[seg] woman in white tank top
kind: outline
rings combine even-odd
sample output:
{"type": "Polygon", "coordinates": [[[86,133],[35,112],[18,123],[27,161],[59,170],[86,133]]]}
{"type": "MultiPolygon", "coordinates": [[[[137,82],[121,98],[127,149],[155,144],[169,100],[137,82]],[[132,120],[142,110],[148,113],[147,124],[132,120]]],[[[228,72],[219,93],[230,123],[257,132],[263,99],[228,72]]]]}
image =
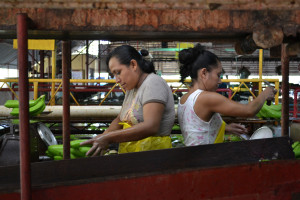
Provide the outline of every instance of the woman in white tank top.
{"type": "MultiPolygon", "coordinates": [[[[178,118],[182,133],[185,140],[185,145],[190,146],[205,144],[211,144],[215,142],[219,130],[222,124],[221,114],[229,116],[251,117],[258,113],[266,100],[272,100],[277,91],[272,87],[267,88],[256,98],[248,104],[243,104],[230,100],[227,98],[216,92],[218,86],[221,82],[220,76],[222,72],[222,66],[217,56],[209,51],[205,50],[202,46],[198,44],[194,48],[184,49],[179,54],[181,82],[184,82],[185,79],[190,76],[192,80],[192,86],[187,94],[182,97],[178,105],[178,118]]],[[[230,130],[236,133],[243,133],[246,131],[243,126],[236,124],[226,125],[225,129],[230,130]]]]}

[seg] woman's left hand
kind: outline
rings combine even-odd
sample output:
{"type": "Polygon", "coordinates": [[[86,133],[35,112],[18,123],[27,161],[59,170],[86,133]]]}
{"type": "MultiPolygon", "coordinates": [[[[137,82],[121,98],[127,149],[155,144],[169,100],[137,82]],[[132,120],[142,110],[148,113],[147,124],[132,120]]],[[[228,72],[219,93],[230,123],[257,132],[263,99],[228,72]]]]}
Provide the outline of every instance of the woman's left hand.
{"type": "Polygon", "coordinates": [[[247,134],[248,132],[247,128],[245,128],[245,126],[240,124],[234,123],[229,123],[231,124],[226,124],[225,128],[225,132],[226,132],[230,134],[247,134]]]}
{"type": "Polygon", "coordinates": [[[86,153],[86,156],[91,155],[93,157],[99,155],[104,155],[108,147],[109,143],[106,138],[106,135],[102,135],[98,137],[96,137],[94,138],[81,143],[79,144],[82,145],[91,144],[93,145],[90,150],[86,153]]]}

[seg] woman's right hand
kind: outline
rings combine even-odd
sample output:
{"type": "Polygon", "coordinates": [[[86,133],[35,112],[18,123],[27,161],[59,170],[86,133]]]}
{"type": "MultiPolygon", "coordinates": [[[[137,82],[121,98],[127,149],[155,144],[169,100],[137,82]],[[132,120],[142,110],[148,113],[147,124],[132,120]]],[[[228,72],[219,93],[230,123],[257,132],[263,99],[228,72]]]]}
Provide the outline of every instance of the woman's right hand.
{"type": "Polygon", "coordinates": [[[277,92],[277,91],[274,87],[270,86],[268,87],[263,91],[265,98],[265,100],[269,100],[272,101],[274,99],[275,95],[277,92]]]}
{"type": "Polygon", "coordinates": [[[106,135],[101,134],[89,140],[85,141],[79,144],[81,145],[92,144],[92,146],[88,152],[87,151],[86,156],[92,156],[104,155],[104,154],[108,147],[109,143],[109,142],[106,135]]]}

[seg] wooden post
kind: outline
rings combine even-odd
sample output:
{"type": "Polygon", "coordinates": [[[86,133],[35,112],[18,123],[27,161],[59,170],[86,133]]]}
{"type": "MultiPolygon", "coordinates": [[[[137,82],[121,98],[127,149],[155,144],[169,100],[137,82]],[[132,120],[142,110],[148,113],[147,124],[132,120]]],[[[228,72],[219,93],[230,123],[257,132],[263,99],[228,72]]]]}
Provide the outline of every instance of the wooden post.
{"type": "MultiPolygon", "coordinates": [[[[263,49],[259,49],[259,79],[262,80],[262,75],[263,61],[263,49]]],[[[260,81],[259,84],[259,89],[258,93],[260,94],[262,91],[262,81],[260,81]]]]}
{"type": "Polygon", "coordinates": [[[70,100],[69,102],[70,96],[70,72],[69,74],[71,67],[71,42],[69,41],[63,41],[62,56],[62,75],[63,97],[63,158],[66,159],[70,159],[70,100]]]}
{"type": "Polygon", "coordinates": [[[20,138],[20,170],[21,192],[21,200],[31,200],[31,177],[30,154],[30,145],[29,122],[29,107],[28,74],[28,26],[27,21],[28,19],[27,14],[21,13],[17,15],[17,28],[18,50],[18,57],[19,79],[19,92],[20,102],[19,107],[20,111],[19,116],[20,124],[19,122],[20,138]]]}
{"type": "Polygon", "coordinates": [[[282,44],[281,58],[282,74],[282,87],[281,85],[282,91],[282,112],[281,135],[284,136],[288,136],[289,132],[289,58],[287,54],[286,49],[287,44],[282,44]]]}

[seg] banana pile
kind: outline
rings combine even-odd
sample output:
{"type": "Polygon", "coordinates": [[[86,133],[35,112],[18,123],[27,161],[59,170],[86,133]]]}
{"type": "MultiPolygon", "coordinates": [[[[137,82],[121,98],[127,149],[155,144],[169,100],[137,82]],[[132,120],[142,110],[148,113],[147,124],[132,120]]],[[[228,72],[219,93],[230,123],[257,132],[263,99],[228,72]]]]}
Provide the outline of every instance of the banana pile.
{"type": "MultiPolygon", "coordinates": [[[[90,149],[92,145],[90,144],[85,145],[81,145],[79,144],[87,140],[85,139],[77,139],[70,141],[70,158],[73,159],[87,157],[86,154],[90,149]]],[[[56,145],[52,145],[48,146],[48,150],[45,152],[47,156],[48,156],[54,160],[62,160],[63,158],[63,144],[58,144],[56,145]]],[[[117,151],[115,150],[110,150],[108,149],[104,155],[108,155],[117,154],[117,151]]]]}
{"type": "MultiPolygon", "coordinates": [[[[80,143],[85,141],[87,140],[74,140],[70,142],[70,158],[72,159],[86,157],[86,155],[85,155],[92,145],[86,145],[80,146],[80,143]]],[[[46,151],[46,155],[55,160],[62,160],[63,158],[63,144],[60,144],[56,145],[52,145],[48,146],[48,150],[46,151]]]]}
{"type": "MultiPolygon", "coordinates": [[[[45,107],[46,107],[45,102],[45,95],[41,95],[40,97],[35,100],[30,100],[29,103],[29,115],[32,116],[36,116],[44,111],[45,107]]],[[[8,108],[12,108],[12,110],[10,114],[13,116],[19,116],[19,100],[9,100],[3,105],[8,108]]]]}

